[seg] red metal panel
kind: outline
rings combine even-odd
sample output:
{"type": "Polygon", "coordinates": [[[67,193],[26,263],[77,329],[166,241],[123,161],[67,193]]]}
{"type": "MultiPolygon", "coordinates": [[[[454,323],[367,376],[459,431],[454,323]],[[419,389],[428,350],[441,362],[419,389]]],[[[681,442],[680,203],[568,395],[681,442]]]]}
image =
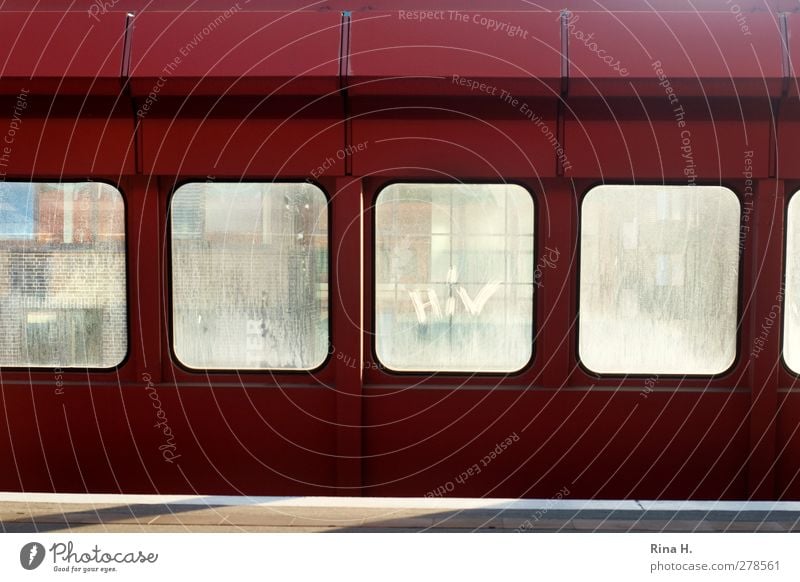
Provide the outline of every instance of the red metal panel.
{"type": "Polygon", "coordinates": [[[607,13],[574,12],[568,19],[566,32],[569,39],[569,94],[573,96],[587,95],[626,96],[663,96],[668,82],[679,97],[695,95],[720,96],[780,96],[783,75],[783,55],[780,28],[776,16],[766,13],[748,13],[742,21],[732,13],[693,13],[657,13],[629,12],[607,13]]]}
{"type": "Polygon", "coordinates": [[[145,12],[135,18],[131,52],[131,85],[134,95],[146,96],[153,91],[167,95],[175,95],[286,94],[327,94],[337,91],[338,85],[341,18],[338,13],[317,13],[243,12],[235,5],[223,12],[145,12]]]}
{"type": "Polygon", "coordinates": [[[331,252],[334,262],[332,285],[332,303],[333,333],[330,351],[335,368],[337,439],[337,484],[342,495],[360,495],[362,479],[361,468],[362,440],[361,426],[362,420],[363,345],[364,341],[363,312],[363,243],[362,236],[363,204],[360,180],[349,177],[336,179],[336,191],[331,202],[332,212],[331,252]]]}
{"type": "Polygon", "coordinates": [[[32,177],[92,177],[107,176],[116,177],[134,172],[133,122],[129,111],[123,103],[114,104],[110,101],[75,97],[54,99],[20,94],[17,98],[7,97],[0,99],[0,172],[6,179],[32,177]]]}
{"type": "Polygon", "coordinates": [[[166,213],[161,212],[158,181],[141,176],[127,178],[121,183],[126,195],[126,206],[128,262],[130,333],[129,350],[133,381],[139,382],[146,378],[155,383],[161,383],[162,327],[166,319],[160,315],[165,311],[166,296],[161,292],[167,279],[162,277],[161,262],[166,258],[160,251],[160,242],[166,240],[166,213]]]}
{"type": "Polygon", "coordinates": [[[788,93],[790,97],[797,97],[800,93],[800,13],[796,13],[786,14],[786,21],[788,40],[788,56],[789,74],[788,93]]]}
{"type": "MultiPolygon", "coordinates": [[[[186,474],[187,483],[202,483],[205,490],[236,493],[291,495],[304,494],[333,494],[336,470],[334,394],[331,390],[272,389],[261,387],[205,390],[190,387],[173,392],[164,401],[180,410],[175,430],[182,434],[187,445],[186,460],[181,466],[186,474]]],[[[181,483],[180,490],[186,491],[186,483],[181,483]]]]}
{"type": "MultiPolygon", "coordinates": [[[[117,176],[133,172],[132,124],[129,119],[108,120],[104,119],[82,120],[79,124],[73,119],[52,119],[30,118],[25,121],[25,128],[13,145],[13,152],[8,168],[7,176],[20,178],[33,176],[56,177],[117,176]]],[[[11,120],[0,118],[0,127],[10,124],[11,120]]]]}
{"type": "Polygon", "coordinates": [[[776,177],[786,179],[795,179],[800,178],[800,165],[798,161],[800,157],[800,102],[796,97],[782,100],[777,127],[778,133],[777,146],[777,168],[776,177]]]}
{"type": "Polygon", "coordinates": [[[127,15],[123,12],[110,12],[105,15],[102,25],[89,18],[86,12],[9,12],[5,9],[0,14],[0,77],[0,93],[14,94],[25,88],[35,93],[78,94],[90,93],[101,94],[115,94],[120,88],[127,15]]]}
{"type": "Polygon", "coordinates": [[[800,90],[800,14],[788,14],[787,18],[789,58],[790,64],[790,76],[788,86],[788,98],[781,103],[780,116],[778,126],[778,168],[777,177],[782,178],[800,178],[800,165],[796,164],[800,156],[800,104],[797,100],[800,90]]]}
{"type": "Polygon", "coordinates": [[[326,160],[333,160],[323,173],[330,175],[343,172],[343,161],[335,156],[342,147],[342,129],[339,121],[323,119],[306,119],[287,122],[281,119],[250,119],[244,124],[239,120],[213,118],[201,120],[181,119],[149,119],[142,124],[143,160],[143,172],[150,174],[178,174],[190,176],[283,176],[310,177],[320,168],[326,168],[326,160]]]}
{"type": "Polygon", "coordinates": [[[697,181],[722,179],[733,180],[742,178],[745,152],[752,151],[752,172],[754,177],[769,176],[770,140],[770,104],[762,100],[739,101],[733,100],[720,100],[709,103],[701,99],[682,99],[676,105],[665,98],[642,100],[598,100],[584,99],[571,101],[565,125],[565,142],[571,167],[564,173],[569,176],[592,178],[668,179],[689,182],[693,173],[697,181]]]}
{"type": "MultiPolygon", "coordinates": [[[[557,255],[558,259],[552,268],[541,269],[541,279],[535,293],[537,308],[535,346],[541,373],[537,375],[537,384],[550,388],[560,388],[568,385],[571,371],[577,368],[575,351],[577,282],[578,246],[579,200],[572,188],[578,185],[564,181],[543,184],[543,194],[537,198],[538,210],[535,228],[540,250],[538,256],[557,255]]],[[[544,264],[537,258],[537,265],[544,264]]]]}
{"type": "Polygon", "coordinates": [[[368,389],[365,412],[365,493],[372,495],[429,495],[444,486],[446,497],[528,497],[549,498],[566,486],[569,498],[730,499],[744,498],[746,487],[743,468],[746,462],[748,393],[675,393],[610,390],[570,391],[439,390],[405,389],[391,393],[368,389]],[[493,455],[497,444],[515,433],[519,439],[493,455]],[[479,473],[456,479],[476,465],[479,473]]]}
{"type": "Polygon", "coordinates": [[[745,339],[741,352],[743,357],[748,360],[752,398],[750,413],[750,456],[748,465],[748,494],[754,499],[775,499],[776,426],[778,375],[781,357],[781,341],[775,316],[780,313],[783,303],[783,287],[782,283],[784,238],[784,215],[785,207],[782,182],[774,180],[760,180],[755,195],[745,196],[743,204],[747,219],[743,242],[748,247],[751,270],[753,294],[748,294],[748,304],[751,321],[750,336],[745,339]],[[771,331],[764,340],[765,329],[771,331]]]}
{"type": "MultiPolygon", "coordinates": [[[[471,10],[484,9],[491,10],[540,11],[544,10],[557,11],[563,8],[574,10],[688,12],[697,11],[699,3],[695,0],[603,0],[602,5],[596,0],[539,0],[529,3],[516,0],[483,0],[479,2],[470,2],[467,9],[465,0],[436,0],[435,5],[438,9],[455,10],[471,10]]],[[[269,7],[273,10],[298,10],[337,11],[357,9],[368,10],[430,10],[433,3],[428,0],[371,0],[368,5],[355,4],[350,0],[322,0],[311,4],[306,0],[270,0],[269,7]]],[[[164,10],[223,10],[232,6],[231,0],[159,0],[155,6],[152,0],[115,0],[114,7],[119,10],[151,11],[164,10]]],[[[795,0],[737,0],[735,5],[721,0],[701,2],[702,10],[735,13],[734,9],[744,12],[775,10],[790,11],[797,9],[795,0]]],[[[44,10],[71,10],[83,13],[89,12],[98,18],[102,18],[104,7],[111,1],[85,0],[37,0],[37,8],[44,10]]],[[[9,9],[29,9],[31,0],[4,0],[9,9]]],[[[240,2],[243,10],[258,10],[254,3],[240,2]]]]}
{"type": "Polygon", "coordinates": [[[417,95],[423,94],[460,95],[476,94],[480,91],[458,83],[456,77],[504,88],[518,95],[558,95],[561,79],[560,23],[557,14],[521,12],[412,11],[403,10],[396,12],[354,13],[350,28],[350,46],[348,66],[348,81],[350,93],[354,95],[368,94],[417,95]]]}
{"type": "Polygon", "coordinates": [[[344,124],[341,120],[342,108],[341,98],[337,95],[329,98],[273,97],[269,99],[234,97],[224,99],[196,98],[187,101],[173,97],[136,101],[140,131],[139,141],[142,169],[147,174],[229,177],[254,176],[287,176],[317,178],[344,174],[344,124]]]}
{"type": "Polygon", "coordinates": [[[51,385],[4,386],[0,426],[3,434],[12,434],[11,447],[0,458],[0,486],[6,490],[77,492],[279,494],[332,494],[335,481],[334,395],[331,390],[301,390],[289,391],[233,388],[213,390],[191,387],[184,389],[143,382],[121,386],[66,386],[63,396],[55,394],[51,385]]]}
{"type": "MultiPolygon", "coordinates": [[[[377,494],[424,494],[452,482],[451,495],[552,496],[565,487],[569,497],[646,497],[713,498],[770,497],[774,452],[777,496],[800,497],[796,431],[800,407],[788,393],[774,423],[777,383],[796,379],[773,368],[779,337],[748,371],[749,344],[780,286],[782,237],[768,232],[783,204],[758,192],[758,227],[745,239],[744,305],[739,364],[721,379],[680,381],[662,378],[653,389],[639,378],[593,378],[576,367],[574,339],[578,195],[598,180],[722,181],[741,191],[744,170],[761,179],[770,175],[770,101],[780,94],[782,67],[779,28],[770,12],[737,14],[722,2],[709,13],[677,12],[681,4],[653,4],[666,12],[582,12],[567,22],[571,74],[564,126],[559,124],[561,22],[557,11],[539,12],[462,11],[462,2],[444,2],[425,20],[389,0],[354,15],[350,29],[348,110],[338,93],[341,16],[336,11],[293,14],[254,11],[206,0],[210,12],[166,13],[146,10],[135,18],[132,61],[134,102],[74,98],[34,99],[35,92],[115,93],[119,89],[125,15],[84,6],[72,13],[0,14],[2,29],[22,32],[0,38],[0,93],[0,128],[13,128],[13,145],[2,165],[3,178],[113,176],[133,173],[133,118],[139,122],[140,177],[121,180],[128,204],[131,359],[117,372],[86,374],[4,371],[0,402],[0,489],[30,490],[282,494],[358,493],[377,494]],[[362,210],[362,188],[396,177],[517,179],[536,193],[538,245],[557,246],[562,260],[546,272],[536,298],[536,358],[530,368],[512,377],[399,376],[374,368],[360,304],[371,314],[371,227],[362,210]],[[332,196],[332,359],[316,374],[197,373],[177,368],[169,353],[169,274],[153,254],[165,257],[167,204],[175,178],[318,177],[332,196]],[[175,437],[177,462],[166,462],[154,393],[175,437]],[[629,75],[621,75],[597,55],[600,49],[622,61],[629,75]],[[565,179],[530,180],[555,176],[560,147],[566,146],[565,179]],[[31,104],[11,117],[22,88],[31,104]],[[496,445],[514,433],[514,443],[492,458],[496,445]],[[455,479],[476,463],[481,471],[460,482],[455,479]],[[335,96],[316,104],[314,97],[330,92],[335,96]],[[47,39],[41,49],[30,38],[47,39]]],[[[800,149],[800,105],[781,103],[778,176],[795,176],[800,149]]],[[[145,7],[139,0],[121,0],[118,8],[145,7]]],[[[574,0],[565,6],[593,8],[590,0],[574,0]]],[[[789,16],[790,32],[799,26],[798,16],[789,16]]]]}
{"type": "Polygon", "coordinates": [[[779,395],[779,401],[777,417],[777,435],[776,444],[777,454],[776,479],[776,499],[791,500],[800,499],[800,394],[795,386],[792,390],[779,395]]]}
{"type": "Polygon", "coordinates": [[[146,111],[139,103],[140,143],[143,171],[148,174],[201,176],[288,176],[316,178],[344,174],[344,125],[340,118],[341,102],[338,96],[329,99],[308,101],[297,98],[273,98],[266,101],[235,98],[219,101],[215,100],[195,99],[188,102],[174,98],[163,98],[150,104],[154,107],[146,111]]]}
{"type": "Polygon", "coordinates": [[[520,99],[517,108],[498,102],[474,105],[447,103],[389,103],[353,104],[352,145],[362,144],[353,154],[353,171],[355,175],[426,176],[443,179],[451,177],[481,177],[501,179],[532,176],[547,177],[556,175],[557,140],[556,101],[520,99]],[[522,103],[526,105],[529,117],[519,110],[522,103]]]}

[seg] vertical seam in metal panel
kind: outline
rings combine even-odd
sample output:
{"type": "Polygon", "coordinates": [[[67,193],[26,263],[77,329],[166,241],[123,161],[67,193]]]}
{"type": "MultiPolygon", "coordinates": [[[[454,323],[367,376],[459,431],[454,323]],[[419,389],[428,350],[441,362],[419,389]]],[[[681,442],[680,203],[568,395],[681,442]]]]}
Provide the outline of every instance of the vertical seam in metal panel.
{"type": "MultiPolygon", "coordinates": [[[[562,10],[560,21],[560,40],[561,44],[560,93],[557,105],[556,118],[557,128],[557,137],[558,143],[563,150],[567,150],[564,142],[565,130],[565,100],[568,93],[569,71],[568,46],[567,23],[569,15],[569,10],[562,10]]],[[[556,173],[559,177],[564,176],[564,171],[563,163],[560,156],[556,156],[556,173]]]]}
{"type": "Polygon", "coordinates": [[[568,45],[568,37],[567,24],[570,14],[568,10],[562,10],[560,22],[561,28],[561,96],[565,98],[568,92],[569,70],[568,45]]]}
{"type": "Polygon", "coordinates": [[[349,69],[350,35],[351,11],[342,11],[341,37],[339,61],[339,80],[341,95],[343,102],[344,147],[345,157],[345,175],[352,176],[352,159],[350,149],[352,138],[349,97],[347,88],[349,69]]]}
{"type": "Polygon", "coordinates": [[[133,13],[128,13],[126,17],[126,21],[124,37],[123,58],[122,63],[121,76],[126,81],[129,75],[130,61],[130,56],[132,37],[131,33],[132,27],[133,13]]]}
{"type": "Polygon", "coordinates": [[[782,85],[782,97],[788,95],[791,71],[791,66],[789,48],[789,35],[787,13],[779,13],[779,22],[781,35],[782,61],[783,80],[782,85]]]}
{"type": "Polygon", "coordinates": [[[132,12],[127,14],[126,19],[122,66],[121,70],[122,88],[122,94],[130,103],[134,126],[133,139],[134,168],[136,173],[142,173],[142,163],[141,146],[140,125],[136,113],[136,108],[135,101],[130,88],[130,67],[132,47],[132,37],[135,14],[132,12]]]}
{"type": "Polygon", "coordinates": [[[778,176],[778,125],[780,114],[781,103],[787,96],[789,92],[790,84],[791,67],[789,49],[789,36],[787,15],[784,13],[779,13],[778,18],[781,40],[782,62],[782,74],[781,93],[778,99],[774,100],[771,112],[770,134],[769,147],[769,177],[774,178],[778,176]]]}

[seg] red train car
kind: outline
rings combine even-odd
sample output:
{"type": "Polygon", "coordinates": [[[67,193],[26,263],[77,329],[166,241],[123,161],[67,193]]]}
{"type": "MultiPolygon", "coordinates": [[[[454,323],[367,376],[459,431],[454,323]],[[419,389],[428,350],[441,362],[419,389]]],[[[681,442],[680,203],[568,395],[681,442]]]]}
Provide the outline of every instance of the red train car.
{"type": "Polygon", "coordinates": [[[443,0],[434,7],[380,0],[364,7],[339,0],[255,2],[110,0],[28,3],[9,0],[0,11],[0,240],[0,491],[300,495],[733,499],[800,499],[800,399],[800,207],[792,195],[800,188],[798,75],[800,15],[784,0],[484,2],[477,6],[443,0]]]}

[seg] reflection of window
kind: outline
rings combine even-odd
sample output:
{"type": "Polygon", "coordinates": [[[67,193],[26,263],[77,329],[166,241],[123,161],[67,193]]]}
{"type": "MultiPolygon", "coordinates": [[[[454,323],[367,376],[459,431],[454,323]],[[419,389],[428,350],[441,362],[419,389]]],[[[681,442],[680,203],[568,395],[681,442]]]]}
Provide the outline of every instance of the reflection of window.
{"type": "Polygon", "coordinates": [[[392,184],[381,191],[376,202],[376,351],[381,362],[391,370],[410,371],[513,372],[526,365],[532,355],[534,266],[533,251],[533,199],[528,191],[517,185],[487,184],[392,184]]]}
{"type": "Polygon", "coordinates": [[[171,203],[173,308],[173,346],[176,357],[187,367],[205,369],[314,369],[326,359],[328,348],[328,260],[327,203],[324,193],[314,185],[302,183],[194,183],[177,188],[171,203]]]}
{"type": "Polygon", "coordinates": [[[77,367],[110,368],[119,364],[127,351],[127,329],[125,295],[124,205],[119,191],[109,185],[93,183],[56,184],[36,183],[7,183],[0,186],[0,350],[0,366],[19,367],[77,367]]]}
{"type": "MultiPolygon", "coordinates": [[[[783,351],[784,359],[789,368],[796,373],[800,373],[800,201],[796,192],[789,201],[786,229],[787,233],[785,288],[784,329],[783,351]]],[[[780,309],[779,301],[776,297],[776,303],[780,309]]]]}
{"type": "Polygon", "coordinates": [[[738,244],[740,205],[734,193],[724,187],[704,186],[598,186],[590,191],[583,200],[581,230],[580,302],[579,349],[582,362],[591,370],[599,373],[712,374],[724,372],[735,359],[739,248],[738,244]],[[679,217],[699,216],[695,223],[679,217]]]}
{"type": "Polygon", "coordinates": [[[237,183],[233,192],[231,184],[218,184],[210,183],[189,183],[179,188],[180,196],[173,198],[171,210],[172,214],[172,239],[235,240],[246,240],[260,244],[269,244],[271,235],[282,228],[281,223],[286,217],[283,211],[292,206],[292,201],[283,194],[266,196],[263,183],[237,183]]]}

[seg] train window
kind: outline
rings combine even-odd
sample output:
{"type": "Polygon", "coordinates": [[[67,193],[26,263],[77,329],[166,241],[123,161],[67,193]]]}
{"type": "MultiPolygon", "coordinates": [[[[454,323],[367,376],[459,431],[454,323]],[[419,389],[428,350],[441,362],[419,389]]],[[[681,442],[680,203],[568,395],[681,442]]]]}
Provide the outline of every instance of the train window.
{"type": "Polygon", "coordinates": [[[383,365],[394,371],[511,372],[519,370],[528,363],[532,356],[534,264],[534,203],[531,194],[521,186],[501,184],[391,184],[381,191],[376,200],[376,288],[375,292],[376,352],[383,365]]]}
{"type": "Polygon", "coordinates": [[[786,265],[784,325],[783,355],[786,364],[794,372],[800,374],[800,205],[798,193],[794,194],[788,203],[786,265]]]}
{"type": "Polygon", "coordinates": [[[328,216],[326,195],[316,186],[306,183],[191,183],[177,188],[171,202],[173,350],[178,360],[187,367],[199,369],[248,369],[309,370],[321,365],[328,354],[328,216]]]}
{"type": "Polygon", "coordinates": [[[583,199],[581,225],[579,352],[582,363],[592,371],[603,374],[681,374],[712,375],[728,370],[736,357],[736,342],[740,204],[732,190],[716,186],[640,186],[606,185],[593,188],[583,199]]]}
{"type": "Polygon", "coordinates": [[[124,203],[120,192],[110,185],[99,183],[37,183],[1,182],[0,187],[0,273],[0,366],[16,367],[111,368],[121,363],[127,352],[126,264],[124,224],[124,203]]]}

